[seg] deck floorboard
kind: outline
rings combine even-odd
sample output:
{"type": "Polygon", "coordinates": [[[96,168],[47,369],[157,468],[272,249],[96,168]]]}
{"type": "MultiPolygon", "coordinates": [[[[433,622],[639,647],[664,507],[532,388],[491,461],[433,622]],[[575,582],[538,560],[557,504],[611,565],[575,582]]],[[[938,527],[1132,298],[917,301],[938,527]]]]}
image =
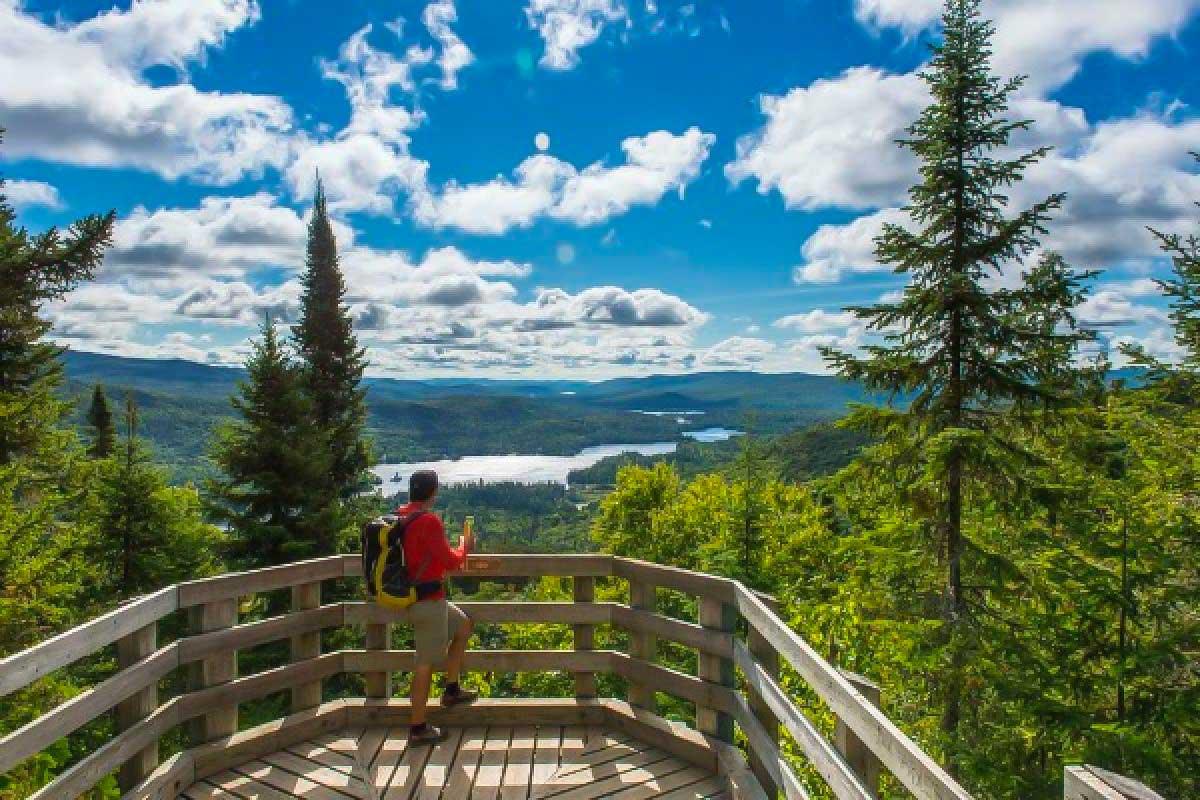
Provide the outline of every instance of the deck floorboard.
{"type": "Polygon", "coordinates": [[[186,790],[182,796],[188,800],[280,800],[292,797],[318,800],[590,800],[601,797],[622,800],[662,797],[674,800],[730,797],[724,781],[685,761],[624,733],[595,726],[492,725],[450,729],[446,740],[435,745],[410,746],[404,727],[353,729],[317,737],[209,777],[186,790]]]}

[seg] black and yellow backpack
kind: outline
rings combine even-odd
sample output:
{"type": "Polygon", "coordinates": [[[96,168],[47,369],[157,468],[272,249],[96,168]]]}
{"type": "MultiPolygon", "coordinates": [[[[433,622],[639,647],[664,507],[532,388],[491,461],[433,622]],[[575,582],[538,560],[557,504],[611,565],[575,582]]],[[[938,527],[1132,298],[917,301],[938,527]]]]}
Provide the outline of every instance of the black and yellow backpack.
{"type": "Polygon", "coordinates": [[[363,573],[368,597],[383,606],[394,609],[404,609],[441,588],[441,582],[415,583],[411,580],[403,548],[404,535],[409,525],[428,512],[418,511],[401,517],[390,515],[378,517],[365,524],[361,530],[362,546],[363,573]]]}

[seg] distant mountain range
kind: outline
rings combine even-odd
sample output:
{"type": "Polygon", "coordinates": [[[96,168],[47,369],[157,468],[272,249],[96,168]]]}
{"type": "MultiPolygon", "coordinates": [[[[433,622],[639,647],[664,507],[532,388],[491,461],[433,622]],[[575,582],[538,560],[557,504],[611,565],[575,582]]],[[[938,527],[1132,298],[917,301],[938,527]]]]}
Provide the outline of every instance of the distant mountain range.
{"type": "MultiPolygon", "coordinates": [[[[450,378],[418,379],[367,378],[370,395],[391,399],[426,399],[468,395],[505,396],[583,402],[621,409],[655,411],[736,408],[778,409],[801,408],[830,410],[843,408],[847,402],[867,399],[859,386],[835,377],[800,373],[771,374],[744,372],[713,372],[612,379],[600,381],[450,378]]],[[[112,387],[127,386],[146,391],[185,393],[194,397],[228,397],[245,374],[242,369],[207,365],[179,359],[137,359],[68,350],[64,358],[69,380],[89,384],[100,382],[112,387]]]]}
{"type": "MultiPolygon", "coordinates": [[[[674,440],[688,427],[751,426],[762,432],[782,432],[839,417],[849,402],[869,399],[860,387],[834,377],[803,374],[767,374],[748,372],[718,372],[608,380],[596,382],[561,380],[501,380],[458,378],[415,380],[368,378],[369,429],[378,457],[391,462],[480,454],[534,453],[571,454],[590,445],[674,440]],[[639,414],[632,412],[698,411],[682,425],[674,415],[639,414]]],[[[93,383],[104,383],[114,401],[127,390],[133,391],[141,410],[142,433],[154,446],[158,458],[172,467],[178,477],[198,477],[212,469],[204,460],[215,428],[233,415],[228,401],[245,373],[240,369],[205,365],[183,360],[136,359],[71,351],[64,355],[69,394],[77,400],[77,419],[81,419],[93,383]]]]}

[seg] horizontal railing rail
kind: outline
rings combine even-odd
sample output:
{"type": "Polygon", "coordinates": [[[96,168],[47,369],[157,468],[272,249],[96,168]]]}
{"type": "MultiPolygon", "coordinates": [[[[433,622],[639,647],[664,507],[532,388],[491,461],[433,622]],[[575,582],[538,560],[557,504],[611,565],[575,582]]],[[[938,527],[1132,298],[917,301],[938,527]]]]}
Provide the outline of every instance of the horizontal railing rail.
{"type": "MultiPolygon", "coordinates": [[[[744,735],[751,767],[770,797],[804,798],[809,795],[781,750],[780,730],[786,730],[802,754],[840,800],[866,800],[877,795],[880,764],[920,800],[970,800],[967,792],[879,710],[869,683],[834,668],[777,616],[769,599],[730,579],[636,560],[604,555],[486,555],[472,556],[457,577],[510,579],[561,577],[575,583],[572,602],[459,602],[460,607],[480,624],[561,624],[572,629],[573,650],[469,650],[466,669],[493,672],[561,672],[573,675],[577,699],[594,698],[596,674],[614,674],[626,681],[630,706],[653,713],[660,692],[694,704],[697,729],[712,739],[732,744],[736,728],[744,735]],[[780,682],[780,662],[795,670],[838,719],[838,739],[832,742],[795,704],[780,682]],[[673,590],[697,598],[698,620],[690,623],[658,612],[657,589],[673,590]],[[694,676],[655,662],[659,639],[696,651],[699,666],[694,676]],[[610,578],[629,582],[629,603],[595,601],[595,580],[610,578]],[[629,652],[595,648],[595,628],[604,624],[628,632],[629,652]],[[738,635],[738,619],[744,620],[747,638],[738,635]]],[[[193,746],[212,746],[238,733],[238,705],[280,692],[290,692],[293,713],[321,705],[323,683],[341,674],[363,675],[368,702],[391,700],[391,673],[412,669],[414,653],[390,648],[392,615],[369,602],[320,603],[322,582],[362,576],[359,556],[345,555],[190,581],[148,595],[0,662],[0,698],[116,643],[120,669],[112,676],[0,739],[0,775],[115,708],[117,735],[35,793],[34,798],[75,798],[116,770],[129,797],[151,797],[131,791],[158,767],[158,741],[172,730],[187,725],[193,746]],[[290,643],[290,663],[249,675],[237,674],[237,652],[283,640],[290,643]],[[238,601],[247,596],[290,589],[291,612],[239,624],[238,601]],[[322,631],[357,625],[366,630],[366,648],[321,652],[322,631]],[[156,647],[156,624],[181,610],[188,612],[190,634],[156,647]],[[159,683],[178,670],[187,670],[187,691],[159,704],[159,683]]]]}

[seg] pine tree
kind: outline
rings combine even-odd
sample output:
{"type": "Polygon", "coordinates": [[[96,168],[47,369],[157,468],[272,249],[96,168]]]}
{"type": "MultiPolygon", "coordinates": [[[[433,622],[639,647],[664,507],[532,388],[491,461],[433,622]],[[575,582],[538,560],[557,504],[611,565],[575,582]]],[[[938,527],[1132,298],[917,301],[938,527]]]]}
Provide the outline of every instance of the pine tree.
{"type": "Polygon", "coordinates": [[[246,566],[271,565],[335,552],[331,502],[323,489],[333,460],[324,434],[316,424],[311,401],[304,390],[302,374],[283,349],[272,323],[268,318],[246,364],[248,376],[231,402],[240,418],[219,431],[213,457],[225,475],[209,485],[217,516],[228,523],[233,539],[233,555],[246,566]]]}
{"type": "Polygon", "coordinates": [[[902,444],[899,455],[925,466],[910,473],[915,509],[924,520],[944,566],[943,635],[951,650],[942,726],[948,734],[958,728],[962,690],[959,673],[966,657],[960,628],[969,613],[963,574],[968,544],[963,527],[964,503],[969,481],[1015,482],[1021,467],[1006,439],[1000,410],[1044,405],[1062,398],[1048,377],[1066,367],[1047,359],[1047,354],[1066,354],[1083,336],[1074,330],[1071,309],[1080,296],[1072,281],[1027,278],[1015,289],[995,288],[995,280],[1034,250],[1050,213],[1062,204],[1063,195],[1054,195],[1010,216],[1005,193],[1048,149],[1040,148],[1011,160],[998,154],[1015,132],[1027,129],[1029,122],[1006,120],[1009,98],[1022,84],[1021,77],[1002,82],[990,72],[992,25],[980,16],[978,0],[949,0],[942,19],[944,35],[922,75],[933,99],[899,144],[913,151],[920,161],[921,182],[912,188],[906,210],[917,230],[888,224],[876,241],[876,258],[909,280],[899,301],[852,309],[883,341],[868,347],[863,357],[827,349],[825,355],[844,377],[910,400],[906,409],[857,408],[850,421],[902,444]],[[1059,319],[1060,325],[1046,326],[1046,319],[1059,319]]]}
{"type": "Polygon", "coordinates": [[[108,580],[108,596],[125,598],[155,590],[173,582],[201,577],[216,571],[220,533],[215,527],[204,522],[198,494],[193,487],[170,487],[164,470],[153,463],[151,453],[138,435],[139,417],[136,402],[131,392],[125,396],[124,436],[117,453],[100,466],[96,521],[97,537],[102,551],[97,562],[107,566],[102,572],[108,580]]]}
{"type": "Polygon", "coordinates": [[[94,388],[91,404],[87,414],[87,418],[91,431],[91,442],[87,451],[89,456],[96,459],[108,458],[114,452],[116,437],[116,432],[112,413],[109,407],[106,395],[102,384],[97,383],[94,388]]]}
{"type": "Polygon", "coordinates": [[[366,418],[365,393],[361,383],[366,364],[365,351],[359,347],[344,300],[346,288],[338,261],[336,242],[328,214],[324,192],[318,180],[312,218],[309,225],[305,273],[302,277],[301,319],[292,331],[299,356],[304,366],[304,380],[318,425],[329,443],[332,455],[327,488],[333,497],[347,498],[360,488],[369,459],[368,447],[362,436],[366,418]]]}
{"type": "Polygon", "coordinates": [[[73,223],[64,234],[54,227],[37,236],[15,225],[15,213],[5,199],[0,178],[0,465],[8,464],[34,449],[49,429],[59,421],[66,407],[54,394],[61,381],[60,348],[42,339],[52,326],[40,313],[45,303],[61,297],[81,281],[90,279],[111,239],[115,213],[87,216],[73,223]]]}

